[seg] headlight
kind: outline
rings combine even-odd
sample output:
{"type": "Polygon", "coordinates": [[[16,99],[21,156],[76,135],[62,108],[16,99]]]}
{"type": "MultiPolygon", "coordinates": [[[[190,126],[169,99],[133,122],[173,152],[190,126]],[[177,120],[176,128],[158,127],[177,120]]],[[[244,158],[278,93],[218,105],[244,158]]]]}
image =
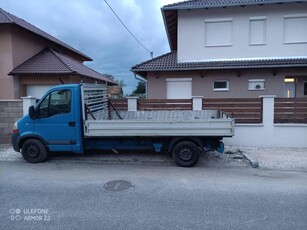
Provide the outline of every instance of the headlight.
{"type": "Polygon", "coordinates": [[[13,133],[17,134],[18,132],[19,134],[18,127],[18,122],[15,122],[14,125],[13,129],[13,133]]]}

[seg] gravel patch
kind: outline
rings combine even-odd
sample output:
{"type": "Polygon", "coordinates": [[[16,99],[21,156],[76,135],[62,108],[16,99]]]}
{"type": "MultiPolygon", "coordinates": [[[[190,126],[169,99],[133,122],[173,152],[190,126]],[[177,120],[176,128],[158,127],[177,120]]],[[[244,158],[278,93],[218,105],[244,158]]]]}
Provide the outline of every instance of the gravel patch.
{"type": "Polygon", "coordinates": [[[231,150],[238,150],[249,155],[258,161],[260,168],[264,169],[279,170],[302,171],[307,171],[307,148],[299,148],[265,147],[258,147],[230,146],[226,149],[231,150]]]}
{"type": "Polygon", "coordinates": [[[17,152],[14,151],[11,145],[7,144],[0,144],[0,161],[20,161],[24,160],[21,154],[17,152]]]}

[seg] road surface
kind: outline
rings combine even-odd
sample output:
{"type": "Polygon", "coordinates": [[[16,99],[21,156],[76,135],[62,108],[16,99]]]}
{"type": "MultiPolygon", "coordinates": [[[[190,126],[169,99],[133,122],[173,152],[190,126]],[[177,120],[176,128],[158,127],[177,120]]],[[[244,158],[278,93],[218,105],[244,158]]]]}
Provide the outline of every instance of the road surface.
{"type": "Polygon", "coordinates": [[[0,165],[0,199],[1,203],[0,218],[0,229],[141,229],[211,229],[279,229],[307,229],[307,172],[294,172],[268,171],[246,167],[205,167],[183,168],[167,164],[146,165],[130,163],[126,164],[109,164],[88,162],[52,161],[41,164],[30,164],[23,161],[8,162],[2,161],[0,165]]]}

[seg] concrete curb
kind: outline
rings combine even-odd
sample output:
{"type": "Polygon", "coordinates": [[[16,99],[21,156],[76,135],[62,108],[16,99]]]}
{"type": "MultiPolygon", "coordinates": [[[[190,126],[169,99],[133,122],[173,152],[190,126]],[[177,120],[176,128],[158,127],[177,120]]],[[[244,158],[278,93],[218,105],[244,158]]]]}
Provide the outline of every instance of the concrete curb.
{"type": "Polygon", "coordinates": [[[248,160],[252,168],[258,168],[259,166],[259,164],[257,160],[256,160],[251,156],[247,153],[243,152],[242,153],[243,157],[248,160]]]}

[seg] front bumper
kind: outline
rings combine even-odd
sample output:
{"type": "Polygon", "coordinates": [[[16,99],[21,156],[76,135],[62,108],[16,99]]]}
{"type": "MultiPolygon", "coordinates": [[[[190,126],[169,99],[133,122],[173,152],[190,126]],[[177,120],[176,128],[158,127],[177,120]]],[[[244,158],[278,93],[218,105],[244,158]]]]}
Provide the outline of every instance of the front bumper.
{"type": "Polygon", "coordinates": [[[19,143],[20,135],[18,133],[14,134],[16,133],[12,134],[11,139],[11,143],[12,141],[13,148],[16,152],[20,152],[19,143]]]}

